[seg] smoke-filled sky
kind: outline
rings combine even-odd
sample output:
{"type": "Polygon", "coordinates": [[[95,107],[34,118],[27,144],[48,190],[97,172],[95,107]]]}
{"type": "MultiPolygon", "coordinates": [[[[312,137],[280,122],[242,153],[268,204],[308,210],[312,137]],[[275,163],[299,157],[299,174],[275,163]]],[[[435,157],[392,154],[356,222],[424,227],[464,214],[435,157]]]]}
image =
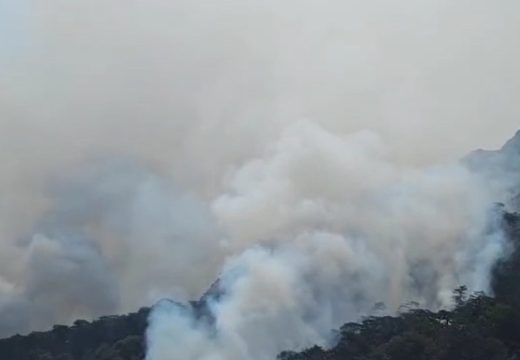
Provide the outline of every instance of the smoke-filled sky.
{"type": "Polygon", "coordinates": [[[487,270],[500,251],[500,234],[490,231],[489,205],[501,195],[455,162],[475,148],[497,148],[518,129],[520,116],[520,5],[519,1],[383,0],[274,1],[132,0],[0,0],[0,336],[46,328],[57,322],[133,310],[163,297],[196,298],[219,276],[231,297],[213,307],[222,337],[208,342],[206,330],[191,327],[189,316],[159,312],[151,336],[150,360],[172,359],[170,345],[180,352],[173,359],[204,359],[211,352],[215,359],[268,359],[279,350],[327,340],[327,331],[348,319],[354,319],[380,299],[394,308],[404,301],[419,299],[426,306],[443,306],[452,287],[463,281],[473,289],[487,289],[487,270]],[[272,330],[295,333],[282,344],[272,330]],[[185,318],[191,335],[177,318],[185,318]],[[169,327],[171,315],[179,329],[169,327]],[[263,293],[266,303],[255,302],[263,293]]]}

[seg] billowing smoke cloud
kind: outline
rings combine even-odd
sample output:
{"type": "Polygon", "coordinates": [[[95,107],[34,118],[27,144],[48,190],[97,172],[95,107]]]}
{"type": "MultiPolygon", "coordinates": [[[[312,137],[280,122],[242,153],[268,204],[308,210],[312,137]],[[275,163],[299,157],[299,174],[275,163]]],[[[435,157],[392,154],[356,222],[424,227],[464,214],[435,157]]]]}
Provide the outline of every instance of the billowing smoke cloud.
{"type": "MultiPolygon", "coordinates": [[[[199,297],[217,277],[222,297],[208,297],[213,321],[195,321],[187,308],[165,304],[157,307],[149,333],[150,359],[271,358],[277,351],[328,341],[330,328],[369,312],[374,302],[384,301],[390,312],[411,299],[433,308],[447,304],[451,288],[464,283],[474,290],[487,290],[489,267],[501,251],[501,233],[495,228],[491,203],[508,199],[516,170],[496,178],[480,177],[452,161],[477,147],[498,147],[518,125],[520,5],[517,1],[356,1],[228,1],[221,3],[200,0],[152,1],[92,0],[39,2],[31,0],[0,0],[0,336],[50,327],[53,323],[125,311],[168,297],[183,301],[199,297]]],[[[489,167],[489,162],[477,160],[475,168],[489,167]]]]}
{"type": "Polygon", "coordinates": [[[403,303],[414,301],[431,308],[450,305],[452,288],[464,283],[472,290],[488,291],[490,268],[503,251],[503,238],[491,205],[493,196],[482,183],[482,179],[457,164],[417,169],[398,167],[387,160],[385,149],[377,137],[369,133],[337,136],[311,123],[305,122],[294,126],[262,156],[244,164],[231,175],[228,192],[213,201],[213,210],[228,235],[228,246],[243,252],[227,260],[220,275],[218,296],[208,299],[213,322],[205,323],[175,303],[164,302],[154,310],[149,331],[149,359],[272,359],[284,349],[299,349],[316,343],[326,345],[332,329],[371,311],[375,303],[384,302],[391,313],[403,303]]]}
{"type": "Polygon", "coordinates": [[[218,231],[206,206],[189,194],[180,192],[171,182],[140,165],[127,159],[113,157],[108,160],[94,160],[53,181],[53,185],[48,191],[48,206],[29,234],[17,240],[16,250],[20,255],[21,274],[14,284],[7,283],[0,291],[1,298],[0,311],[2,336],[14,332],[47,327],[55,322],[68,322],[72,319],[113,313],[152,303],[159,297],[168,296],[184,299],[196,297],[202,284],[210,283],[219,260],[218,231]],[[186,271],[195,266],[197,271],[186,271]]]}

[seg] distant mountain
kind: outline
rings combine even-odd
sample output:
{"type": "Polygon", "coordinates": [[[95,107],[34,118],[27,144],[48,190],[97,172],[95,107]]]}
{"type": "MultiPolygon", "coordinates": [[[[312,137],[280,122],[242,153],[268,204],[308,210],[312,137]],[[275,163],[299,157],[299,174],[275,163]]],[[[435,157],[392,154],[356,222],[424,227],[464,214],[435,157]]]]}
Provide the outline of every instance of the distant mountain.
{"type": "Polygon", "coordinates": [[[481,150],[483,149],[476,150],[467,155],[464,161],[473,168],[476,169],[490,168],[492,170],[512,170],[516,171],[520,170],[520,163],[517,158],[520,154],[520,130],[498,150],[481,150]]]}
{"type": "Polygon", "coordinates": [[[470,170],[480,174],[494,187],[501,190],[507,198],[499,200],[507,202],[515,210],[520,210],[520,200],[518,188],[520,190],[520,130],[498,150],[476,150],[467,155],[462,161],[470,170]]]}

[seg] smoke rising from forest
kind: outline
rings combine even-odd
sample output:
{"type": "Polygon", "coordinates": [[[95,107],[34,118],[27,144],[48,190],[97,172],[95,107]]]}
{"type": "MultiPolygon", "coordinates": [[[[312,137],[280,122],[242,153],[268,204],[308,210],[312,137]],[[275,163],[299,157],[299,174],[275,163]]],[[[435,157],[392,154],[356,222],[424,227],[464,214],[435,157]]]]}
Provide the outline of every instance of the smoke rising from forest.
{"type": "Polygon", "coordinates": [[[52,324],[131,310],[166,297],[184,301],[197,298],[219,277],[224,296],[211,302],[215,325],[198,325],[178,307],[158,306],[149,332],[151,360],[170,359],[173,347],[179,359],[271,358],[276,351],[329,341],[330,329],[370,311],[375,302],[384,302],[390,312],[409,300],[434,308],[447,304],[452,287],[465,283],[471,290],[488,290],[490,265],[503,253],[501,232],[496,227],[491,204],[508,200],[508,179],[489,182],[456,161],[478,147],[497,148],[518,128],[520,79],[516,68],[519,61],[520,5],[515,2],[385,1],[225,1],[54,1],[43,5],[35,1],[0,0],[0,248],[0,336],[46,328],[52,324]]]}

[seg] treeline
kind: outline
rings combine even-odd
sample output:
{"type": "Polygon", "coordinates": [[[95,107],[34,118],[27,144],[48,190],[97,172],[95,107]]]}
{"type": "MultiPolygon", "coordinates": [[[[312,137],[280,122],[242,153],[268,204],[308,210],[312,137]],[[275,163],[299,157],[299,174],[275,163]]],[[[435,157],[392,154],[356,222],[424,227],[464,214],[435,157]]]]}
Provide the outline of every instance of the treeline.
{"type": "Polygon", "coordinates": [[[0,340],[0,359],[5,360],[140,360],[145,358],[145,343],[144,335],[147,324],[149,309],[143,308],[137,312],[126,315],[102,317],[96,321],[90,322],[78,319],[72,326],[55,325],[51,331],[43,332],[34,332],[26,336],[17,335],[7,339],[0,340]]]}
{"type": "Polygon", "coordinates": [[[452,311],[431,312],[426,310],[411,310],[396,317],[370,317],[359,323],[345,324],[340,330],[340,339],[336,346],[328,351],[316,346],[301,353],[285,352],[279,355],[279,360],[450,360],[507,360],[520,359],[520,307],[512,304],[503,303],[482,294],[475,294],[466,298],[465,288],[457,289],[461,297],[457,298],[459,305],[452,311]]]}

